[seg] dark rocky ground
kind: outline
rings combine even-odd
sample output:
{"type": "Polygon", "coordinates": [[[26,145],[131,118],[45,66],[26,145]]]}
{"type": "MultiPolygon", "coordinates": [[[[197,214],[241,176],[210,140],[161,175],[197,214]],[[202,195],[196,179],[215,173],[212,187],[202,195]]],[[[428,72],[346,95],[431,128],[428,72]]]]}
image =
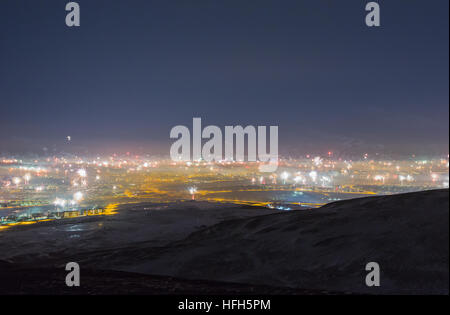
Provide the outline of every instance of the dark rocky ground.
{"type": "Polygon", "coordinates": [[[173,277],[148,275],[126,272],[107,270],[98,270],[88,269],[82,270],[80,287],[67,287],[65,283],[66,271],[54,268],[24,269],[5,262],[0,262],[0,295],[129,295],[240,295],[330,295],[351,294],[343,292],[334,292],[323,290],[307,290],[256,285],[210,281],[178,279],[173,277]]]}

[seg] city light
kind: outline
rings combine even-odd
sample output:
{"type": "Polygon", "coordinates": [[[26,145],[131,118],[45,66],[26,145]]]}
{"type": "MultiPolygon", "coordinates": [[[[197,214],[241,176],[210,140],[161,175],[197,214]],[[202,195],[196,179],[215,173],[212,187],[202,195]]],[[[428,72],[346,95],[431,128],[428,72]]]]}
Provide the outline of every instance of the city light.
{"type": "Polygon", "coordinates": [[[86,177],[87,175],[87,173],[85,169],[79,169],[77,172],[77,174],[81,177],[86,177]]]}
{"type": "Polygon", "coordinates": [[[317,177],[318,175],[316,171],[312,171],[309,173],[309,177],[313,180],[311,181],[316,182],[317,177]]]}
{"type": "Polygon", "coordinates": [[[289,173],[285,171],[285,173],[284,171],[281,175],[281,179],[282,179],[285,184],[286,182],[286,181],[290,176],[290,174],[289,173]]]}
{"type": "Polygon", "coordinates": [[[35,191],[37,192],[41,192],[45,189],[44,188],[43,186],[39,186],[35,188],[35,191]]]}
{"type": "Polygon", "coordinates": [[[80,192],[76,192],[73,197],[73,198],[76,202],[80,202],[83,198],[83,194],[80,192]]]}
{"type": "Polygon", "coordinates": [[[13,177],[13,183],[17,186],[21,183],[21,179],[19,177],[15,177],[14,179],[13,177]]]}
{"type": "Polygon", "coordinates": [[[64,207],[66,204],[67,203],[66,200],[58,198],[56,198],[54,202],[54,205],[58,207],[64,207]]]}
{"type": "Polygon", "coordinates": [[[435,173],[431,174],[432,181],[435,182],[439,179],[439,175],[437,174],[433,174],[435,173]]]}
{"type": "Polygon", "coordinates": [[[197,191],[197,188],[195,187],[189,187],[188,190],[192,197],[192,200],[195,200],[195,195],[197,191]]]}
{"type": "Polygon", "coordinates": [[[321,202],[316,205],[338,200],[367,195],[400,193],[428,189],[448,188],[448,168],[441,158],[414,161],[408,160],[344,160],[328,158],[319,163],[317,158],[283,159],[279,163],[283,170],[279,173],[263,174],[259,172],[257,163],[232,163],[228,161],[208,162],[204,161],[194,162],[190,168],[186,167],[186,163],[176,163],[162,159],[144,160],[130,157],[125,158],[100,156],[95,159],[58,157],[28,161],[23,163],[17,160],[17,168],[8,163],[3,163],[3,176],[0,176],[0,198],[4,206],[54,205],[58,211],[69,211],[82,205],[98,204],[99,200],[118,198],[128,202],[155,200],[177,200],[184,199],[188,193],[192,200],[197,200],[199,193],[196,186],[188,183],[193,182],[205,184],[200,196],[209,201],[258,204],[264,201],[265,205],[290,190],[294,191],[295,201],[304,199],[312,191],[321,202]],[[88,174],[93,174],[94,181],[88,186],[88,174]],[[182,186],[187,187],[185,191],[178,189],[182,186]],[[18,189],[25,182],[23,189],[18,189]],[[103,161],[108,161],[107,167],[103,161]],[[55,191],[58,195],[55,201],[55,191]]]}
{"type": "Polygon", "coordinates": [[[26,174],[24,177],[25,182],[28,183],[29,183],[29,182],[31,179],[31,175],[30,174],[26,174]]]}
{"type": "Polygon", "coordinates": [[[385,177],[381,175],[375,175],[374,178],[375,181],[380,181],[384,183],[385,181],[385,177]]]}

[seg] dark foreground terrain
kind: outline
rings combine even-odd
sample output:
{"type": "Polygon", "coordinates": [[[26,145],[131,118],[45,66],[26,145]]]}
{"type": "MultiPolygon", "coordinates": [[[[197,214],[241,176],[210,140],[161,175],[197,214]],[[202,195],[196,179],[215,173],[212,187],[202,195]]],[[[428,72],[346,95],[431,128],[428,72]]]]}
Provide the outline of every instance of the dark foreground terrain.
{"type": "Polygon", "coordinates": [[[189,280],[163,276],[158,276],[108,270],[101,270],[83,269],[81,287],[67,287],[61,279],[65,279],[66,273],[62,268],[51,268],[29,269],[17,268],[5,262],[0,262],[0,276],[1,280],[0,295],[18,295],[22,294],[43,295],[51,295],[55,294],[74,295],[86,294],[93,295],[124,295],[129,294],[140,295],[246,295],[339,295],[346,292],[332,292],[324,290],[306,290],[291,288],[284,288],[256,285],[199,280],[189,280]]]}
{"type": "Polygon", "coordinates": [[[333,203],[314,210],[282,212],[263,209],[195,202],[160,205],[151,204],[124,206],[113,216],[79,218],[55,221],[14,228],[0,233],[0,294],[276,294],[328,294],[337,293],[388,294],[449,294],[449,193],[447,189],[409,194],[364,198],[333,203]],[[66,262],[77,261],[81,267],[81,288],[69,288],[64,285],[66,262]],[[369,262],[378,262],[381,269],[381,286],[376,288],[365,286],[365,265],[369,262]]]}

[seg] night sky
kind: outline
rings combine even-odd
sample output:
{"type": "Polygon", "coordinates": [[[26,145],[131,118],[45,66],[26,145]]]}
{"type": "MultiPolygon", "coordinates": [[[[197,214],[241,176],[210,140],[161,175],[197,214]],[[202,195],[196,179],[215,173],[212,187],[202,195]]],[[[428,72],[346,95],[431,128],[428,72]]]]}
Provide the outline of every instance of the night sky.
{"type": "Polygon", "coordinates": [[[366,0],[293,0],[246,0],[142,0],[80,0],[82,26],[72,29],[65,25],[65,0],[0,0],[0,152],[30,152],[43,153],[42,149],[110,152],[116,150],[140,150],[146,152],[168,154],[170,128],[180,124],[191,126],[193,117],[202,117],[204,125],[279,125],[281,153],[334,152],[350,153],[362,151],[407,154],[443,154],[448,152],[449,128],[449,0],[412,0],[378,1],[381,7],[381,28],[369,28],[364,24],[366,0]],[[73,139],[70,149],[64,142],[69,134],[73,139]]]}

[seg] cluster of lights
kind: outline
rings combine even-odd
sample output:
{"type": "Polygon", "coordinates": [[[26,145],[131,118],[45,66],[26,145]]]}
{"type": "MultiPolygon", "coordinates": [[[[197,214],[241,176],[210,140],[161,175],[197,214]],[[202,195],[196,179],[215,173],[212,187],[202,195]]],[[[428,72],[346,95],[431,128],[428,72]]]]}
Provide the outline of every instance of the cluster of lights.
{"type": "Polygon", "coordinates": [[[189,187],[188,190],[192,197],[192,200],[195,200],[195,195],[197,192],[197,188],[195,187],[189,187]]]}
{"type": "Polygon", "coordinates": [[[21,182],[22,181],[21,178],[17,177],[14,177],[12,180],[15,185],[18,186],[21,182]]]}
{"type": "MultiPolygon", "coordinates": [[[[27,173],[27,174],[22,177],[13,177],[12,179],[12,183],[16,186],[18,187],[23,181],[25,185],[28,185],[31,179],[31,175],[27,173]]],[[[8,185],[7,185],[5,186],[10,186],[8,185]]]]}
{"type": "Polygon", "coordinates": [[[78,175],[83,178],[87,177],[87,173],[85,169],[79,169],[77,172],[78,175]]]}
{"type": "MultiPolygon", "coordinates": [[[[299,172],[292,174],[284,170],[279,176],[283,182],[283,184],[293,183],[295,185],[303,184],[303,185],[307,184],[308,180],[314,183],[320,182],[322,186],[329,186],[333,181],[332,177],[324,175],[320,176],[318,172],[313,170],[305,175],[302,174],[302,172],[299,172]]],[[[269,177],[272,178],[272,183],[276,184],[277,175],[274,174],[269,177]]],[[[265,184],[265,178],[261,176],[259,180],[260,184],[265,184]]],[[[253,185],[256,181],[256,179],[252,178],[253,185]]]]}
{"type": "Polygon", "coordinates": [[[398,175],[400,176],[398,177],[400,182],[404,182],[406,180],[408,182],[412,182],[414,181],[414,177],[408,174],[407,176],[402,175],[398,175]]]}
{"type": "Polygon", "coordinates": [[[77,192],[73,194],[73,199],[69,200],[62,199],[57,197],[53,203],[56,207],[60,207],[63,208],[68,204],[72,206],[79,204],[83,199],[84,198],[83,193],[79,192],[77,192]]]}
{"type": "MultiPolygon", "coordinates": [[[[123,168],[130,172],[143,170],[149,173],[151,167],[162,166],[177,166],[183,169],[199,167],[204,167],[215,173],[219,173],[222,165],[226,168],[227,165],[244,165],[243,171],[246,175],[250,174],[251,183],[263,185],[281,183],[285,185],[293,185],[298,191],[302,190],[300,185],[320,186],[324,189],[335,185],[336,191],[343,190],[360,191],[360,185],[379,185],[374,191],[387,190],[391,186],[399,185],[411,187],[415,189],[421,187],[441,187],[448,188],[449,184],[448,173],[448,159],[416,160],[401,160],[389,161],[373,159],[366,154],[355,161],[351,160],[331,159],[332,154],[320,156],[308,155],[308,159],[280,159],[281,172],[269,174],[255,173],[252,163],[248,163],[226,160],[213,162],[199,161],[186,162],[156,161],[128,158],[127,160],[113,157],[97,157],[96,160],[76,158],[71,160],[64,158],[49,158],[45,160],[49,163],[54,163],[48,169],[51,174],[66,175],[64,179],[60,181],[63,187],[68,183],[73,185],[72,190],[86,190],[88,178],[99,183],[100,179],[117,193],[118,187],[125,189],[126,184],[120,183],[118,179],[109,183],[110,178],[107,169],[103,171],[103,167],[114,168],[123,168]]],[[[36,186],[45,184],[39,183],[39,178],[46,169],[40,167],[20,165],[20,166],[5,166],[13,175],[5,176],[0,185],[13,189],[23,187],[32,189],[36,192],[53,189],[53,184],[46,186],[36,186]],[[30,187],[30,182],[36,185],[30,187]],[[13,173],[20,170],[18,174],[13,173]]],[[[83,198],[82,193],[77,193],[71,198],[63,199],[57,198],[54,203],[58,207],[78,204],[83,198]]],[[[194,200],[198,193],[196,187],[188,187],[187,191],[194,200]]],[[[101,189],[103,185],[95,185],[93,189],[101,189]]],[[[233,171],[232,176],[237,174],[233,171]]]]}

